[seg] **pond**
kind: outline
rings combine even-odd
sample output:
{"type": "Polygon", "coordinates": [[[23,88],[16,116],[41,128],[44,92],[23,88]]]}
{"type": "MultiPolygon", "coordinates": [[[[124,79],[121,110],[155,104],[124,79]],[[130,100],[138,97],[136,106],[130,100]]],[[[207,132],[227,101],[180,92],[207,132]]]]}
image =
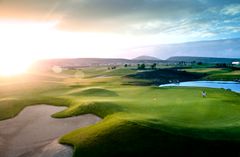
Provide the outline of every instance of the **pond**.
{"type": "Polygon", "coordinates": [[[194,87],[200,87],[217,88],[230,89],[232,91],[240,93],[240,84],[239,82],[229,81],[189,81],[187,82],[182,82],[178,83],[164,84],[159,86],[162,87],[173,86],[177,86],[194,87]]]}

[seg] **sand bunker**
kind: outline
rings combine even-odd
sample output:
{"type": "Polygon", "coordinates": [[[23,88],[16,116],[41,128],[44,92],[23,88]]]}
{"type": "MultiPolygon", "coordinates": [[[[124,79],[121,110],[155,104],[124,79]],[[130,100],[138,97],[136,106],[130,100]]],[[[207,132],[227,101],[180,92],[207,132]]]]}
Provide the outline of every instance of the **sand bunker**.
{"type": "Polygon", "coordinates": [[[65,109],[65,107],[57,107],[45,105],[38,105],[36,106],[31,106],[24,109],[19,115],[12,119],[0,121],[0,151],[1,157],[64,157],[71,157],[73,153],[72,148],[68,146],[62,145],[58,143],[58,138],[67,133],[73,130],[78,128],[83,127],[94,124],[102,119],[94,115],[89,114],[75,117],[60,119],[51,118],[50,116],[55,113],[65,109]]]}

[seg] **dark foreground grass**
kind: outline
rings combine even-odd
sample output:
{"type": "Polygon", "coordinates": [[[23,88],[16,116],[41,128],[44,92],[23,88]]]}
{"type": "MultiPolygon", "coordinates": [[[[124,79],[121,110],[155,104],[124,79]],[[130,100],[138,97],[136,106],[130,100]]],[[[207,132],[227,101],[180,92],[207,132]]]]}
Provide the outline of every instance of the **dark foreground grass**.
{"type": "Polygon", "coordinates": [[[240,144],[240,95],[223,89],[185,88],[170,87],[164,88],[144,86],[124,85],[124,82],[134,81],[134,78],[126,78],[124,74],[128,75],[134,72],[130,69],[116,69],[122,73],[119,77],[116,71],[109,71],[103,68],[99,69],[81,69],[85,74],[86,78],[76,76],[74,71],[64,73],[58,75],[46,74],[40,79],[27,83],[18,82],[1,84],[1,87],[9,87],[7,88],[1,88],[0,101],[0,120],[15,116],[21,110],[26,106],[36,104],[64,105],[69,108],[53,115],[53,117],[60,118],[75,116],[88,113],[93,113],[103,118],[103,120],[95,125],[88,127],[76,130],[62,137],[59,142],[74,146],[74,157],[89,157],[100,156],[105,157],[128,156],[134,157],[143,156],[238,156],[240,144]],[[207,98],[201,98],[201,90],[206,90],[208,94],[207,98]],[[103,75],[104,73],[104,77],[98,77],[103,75]]]}

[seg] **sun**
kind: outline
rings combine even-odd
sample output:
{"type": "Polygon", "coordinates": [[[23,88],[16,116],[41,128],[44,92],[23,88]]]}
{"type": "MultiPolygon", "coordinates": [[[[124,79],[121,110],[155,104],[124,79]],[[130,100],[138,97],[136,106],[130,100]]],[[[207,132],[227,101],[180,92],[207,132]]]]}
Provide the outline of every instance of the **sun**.
{"type": "Polygon", "coordinates": [[[1,60],[0,63],[0,76],[13,76],[23,74],[27,72],[31,64],[29,61],[25,61],[20,59],[18,62],[16,59],[9,59],[7,60],[1,60]]]}
{"type": "Polygon", "coordinates": [[[45,40],[46,40],[51,31],[52,23],[41,23],[31,22],[11,21],[0,21],[0,44],[1,42],[0,51],[0,76],[11,76],[21,74],[27,72],[30,66],[34,61],[38,59],[37,56],[43,50],[40,48],[45,47],[40,44],[45,40]]]}

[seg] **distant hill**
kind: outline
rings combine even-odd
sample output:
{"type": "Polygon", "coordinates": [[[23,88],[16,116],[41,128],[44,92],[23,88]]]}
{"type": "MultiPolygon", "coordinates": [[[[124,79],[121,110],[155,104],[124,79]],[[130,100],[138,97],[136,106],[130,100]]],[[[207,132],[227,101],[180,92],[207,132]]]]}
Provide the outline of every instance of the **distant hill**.
{"type": "Polygon", "coordinates": [[[117,59],[106,58],[108,59],[102,58],[69,58],[67,59],[53,59],[43,60],[36,63],[38,65],[42,66],[49,67],[57,65],[58,66],[70,68],[73,67],[80,67],[91,66],[108,65],[112,64],[116,65],[120,64],[127,63],[127,64],[131,62],[131,60],[125,59],[115,58],[117,59]]]}
{"type": "Polygon", "coordinates": [[[166,60],[161,60],[157,58],[149,56],[141,56],[130,60],[131,59],[111,58],[80,58],[60,59],[53,59],[43,60],[36,62],[33,66],[33,68],[40,69],[47,69],[51,68],[55,66],[60,66],[66,68],[78,68],[90,66],[110,66],[115,65],[115,66],[127,64],[132,64],[134,65],[142,63],[146,64],[161,63],[168,63],[184,61],[187,62],[191,62],[196,61],[194,62],[213,63],[230,63],[234,61],[240,61],[240,59],[234,58],[223,58],[203,57],[179,56],[171,57],[166,60]]]}
{"type": "Polygon", "coordinates": [[[138,57],[131,59],[134,60],[156,60],[154,61],[159,60],[161,60],[155,57],[149,56],[140,56],[138,57]]]}
{"type": "Polygon", "coordinates": [[[206,41],[188,42],[184,43],[168,44],[163,44],[147,46],[131,49],[132,52],[137,53],[138,51],[155,56],[159,58],[168,58],[172,56],[197,56],[202,57],[200,56],[208,57],[229,58],[239,58],[240,56],[240,38],[237,38],[233,39],[216,40],[206,41]]]}
{"type": "Polygon", "coordinates": [[[116,58],[71,58],[69,59],[54,59],[42,60],[35,63],[36,64],[32,66],[35,68],[42,69],[48,69],[54,66],[59,66],[67,68],[77,68],[89,66],[106,66],[115,65],[134,64],[143,63],[148,64],[164,62],[164,61],[158,59],[150,60],[135,60],[116,58]]]}
{"type": "Polygon", "coordinates": [[[173,56],[175,57],[171,57],[166,60],[169,61],[174,61],[178,62],[182,61],[187,62],[191,62],[195,61],[196,62],[211,63],[232,63],[234,61],[239,61],[240,59],[240,58],[222,58],[206,57],[200,57],[184,56],[173,56]]]}

